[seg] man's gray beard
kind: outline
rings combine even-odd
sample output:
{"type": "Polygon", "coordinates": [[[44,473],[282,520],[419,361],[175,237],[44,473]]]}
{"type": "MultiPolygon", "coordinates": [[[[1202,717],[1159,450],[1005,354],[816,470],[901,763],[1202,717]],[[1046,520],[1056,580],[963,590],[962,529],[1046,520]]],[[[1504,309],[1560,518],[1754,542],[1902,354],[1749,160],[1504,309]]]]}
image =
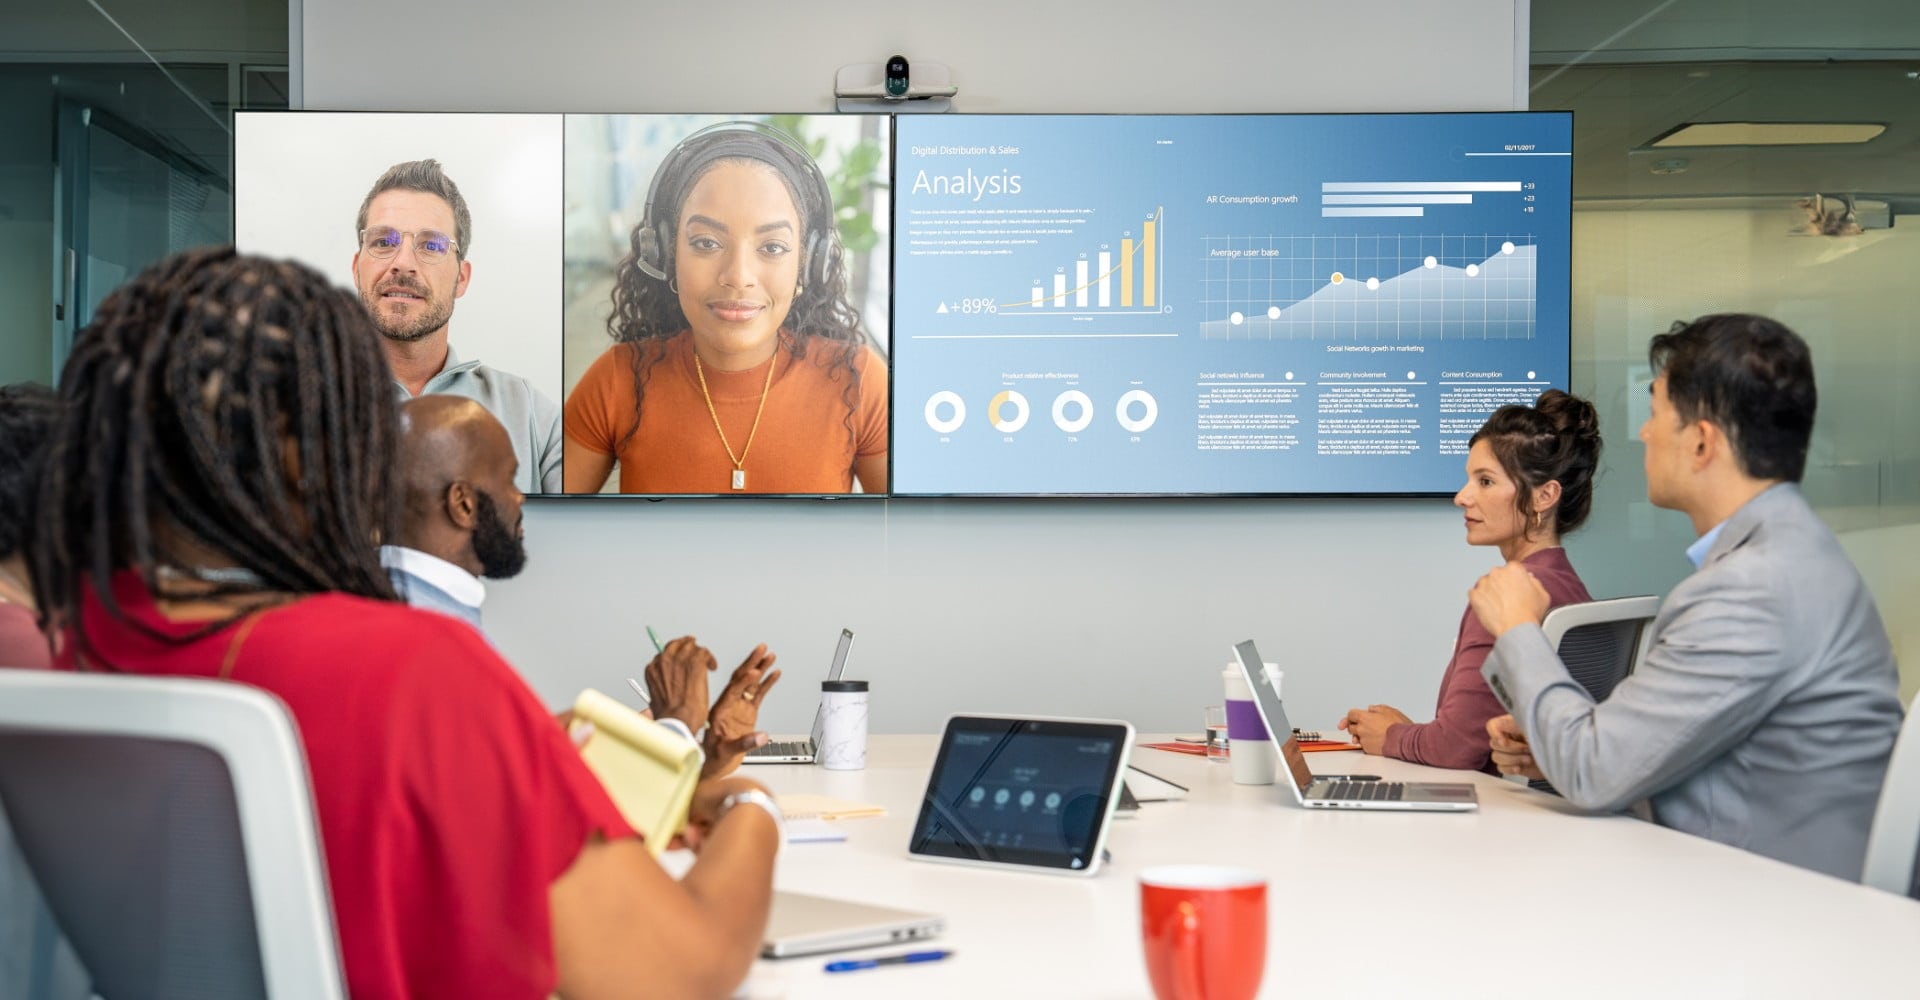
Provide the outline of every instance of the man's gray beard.
{"type": "Polygon", "coordinates": [[[410,343],[419,341],[447,324],[453,311],[451,300],[446,303],[444,310],[437,309],[429,311],[413,322],[395,326],[378,306],[378,296],[370,301],[363,295],[363,302],[368,307],[375,326],[384,338],[395,342],[410,343]]]}

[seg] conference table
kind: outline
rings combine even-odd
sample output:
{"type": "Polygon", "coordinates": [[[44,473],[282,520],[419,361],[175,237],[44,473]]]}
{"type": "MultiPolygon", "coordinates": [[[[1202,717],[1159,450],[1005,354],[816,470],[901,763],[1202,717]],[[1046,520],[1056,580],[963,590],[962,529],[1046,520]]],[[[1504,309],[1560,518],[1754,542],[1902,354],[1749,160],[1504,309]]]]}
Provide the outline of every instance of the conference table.
{"type": "Polygon", "coordinates": [[[832,771],[810,765],[755,765],[747,771],[777,793],[810,793],[885,805],[885,817],[842,820],[845,842],[786,844],[775,875],[777,888],[940,913],[948,929],[932,942],[852,954],[886,954],[923,948],[953,949],[944,961],[829,975],[822,966],[843,955],[758,961],[738,995],[753,998],[968,997],[1150,998],[1140,947],[1137,875],[1144,867],[1176,863],[1214,863],[1258,870],[1269,879],[1269,929],[1262,997],[1463,996],[1637,997],[1920,996],[1920,903],[1623,816],[1582,816],[1553,795],[1489,776],[1437,769],[1345,751],[1307,755],[1317,773],[1364,772],[1395,780],[1473,781],[1481,809],[1462,814],[1306,810],[1282,786],[1236,785],[1226,763],[1135,746],[1130,763],[1191,789],[1181,801],[1151,802],[1113,823],[1107,867],[1088,878],[909,861],[904,851],[939,738],[875,735],[864,771],[832,771]]]}

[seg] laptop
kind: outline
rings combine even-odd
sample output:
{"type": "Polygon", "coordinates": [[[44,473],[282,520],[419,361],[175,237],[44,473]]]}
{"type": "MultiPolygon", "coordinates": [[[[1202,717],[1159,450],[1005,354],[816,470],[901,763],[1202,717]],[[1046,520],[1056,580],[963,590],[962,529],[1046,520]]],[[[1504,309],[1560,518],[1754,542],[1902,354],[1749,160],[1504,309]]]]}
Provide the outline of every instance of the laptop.
{"type": "Polygon", "coordinates": [[[924,940],[940,934],[945,928],[944,918],[931,914],[796,893],[775,892],[761,953],[766,958],[781,958],[924,940]]]}
{"type": "Polygon", "coordinates": [[[1237,661],[1254,695],[1255,705],[1269,734],[1289,734],[1277,747],[1287,774],[1279,782],[1290,787],[1300,805],[1309,808],[1463,812],[1477,810],[1477,793],[1471,783],[1447,783],[1317,780],[1310,771],[1283,708],[1281,699],[1252,640],[1234,646],[1237,661]]]}
{"type": "MultiPolygon", "coordinates": [[[[744,758],[743,763],[814,763],[823,727],[822,710],[818,705],[810,734],[806,736],[773,737],[768,743],[747,753],[744,758]]],[[[843,628],[826,677],[827,682],[841,679],[854,637],[853,630],[843,628]]]]}

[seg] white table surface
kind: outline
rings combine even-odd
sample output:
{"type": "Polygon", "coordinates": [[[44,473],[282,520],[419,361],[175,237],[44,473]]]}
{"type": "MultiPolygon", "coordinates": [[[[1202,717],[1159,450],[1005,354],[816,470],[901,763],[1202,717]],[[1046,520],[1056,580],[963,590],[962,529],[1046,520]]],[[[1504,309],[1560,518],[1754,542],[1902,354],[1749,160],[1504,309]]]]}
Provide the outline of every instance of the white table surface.
{"type": "MultiPolygon", "coordinates": [[[[1479,787],[1480,811],[1466,814],[1310,811],[1298,807],[1280,786],[1236,786],[1227,765],[1136,746],[1130,762],[1192,789],[1184,801],[1146,804],[1131,818],[1118,818],[1107,842],[1113,860],[1091,879],[908,861],[905,848],[938,740],[933,736],[874,736],[864,771],[828,771],[811,765],[753,765],[746,771],[777,792],[808,792],[886,805],[887,817],[844,821],[846,842],[786,845],[775,879],[781,889],[938,912],[949,922],[945,934],[919,947],[954,949],[946,961],[841,974],[822,971],[830,956],[758,962],[741,993],[751,997],[1151,997],[1139,946],[1137,873],[1157,864],[1203,862],[1254,868],[1269,877],[1269,941],[1262,997],[1408,996],[1605,997],[1920,996],[1920,903],[1625,817],[1580,816],[1555,797],[1483,775],[1434,769],[1350,752],[1308,754],[1316,772],[1371,772],[1396,780],[1471,780],[1479,787]]],[[[891,954],[909,946],[856,953],[891,954]]]]}

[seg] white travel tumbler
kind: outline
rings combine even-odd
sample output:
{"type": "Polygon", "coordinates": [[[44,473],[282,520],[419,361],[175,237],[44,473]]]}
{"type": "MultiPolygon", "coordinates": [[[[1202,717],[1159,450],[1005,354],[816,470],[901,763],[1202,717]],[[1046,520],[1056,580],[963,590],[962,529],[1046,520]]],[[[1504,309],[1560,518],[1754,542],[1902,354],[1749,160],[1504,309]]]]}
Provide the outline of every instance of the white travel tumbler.
{"type": "Polygon", "coordinates": [[[824,768],[839,770],[864,770],[866,759],[869,681],[838,680],[822,682],[821,721],[821,734],[816,758],[824,768]]]}
{"type": "Polygon", "coordinates": [[[1228,729],[1231,771],[1234,782],[1241,784],[1272,784],[1275,779],[1276,755],[1274,745],[1253,701],[1253,694],[1239,665],[1235,663],[1222,672],[1228,729]]]}

